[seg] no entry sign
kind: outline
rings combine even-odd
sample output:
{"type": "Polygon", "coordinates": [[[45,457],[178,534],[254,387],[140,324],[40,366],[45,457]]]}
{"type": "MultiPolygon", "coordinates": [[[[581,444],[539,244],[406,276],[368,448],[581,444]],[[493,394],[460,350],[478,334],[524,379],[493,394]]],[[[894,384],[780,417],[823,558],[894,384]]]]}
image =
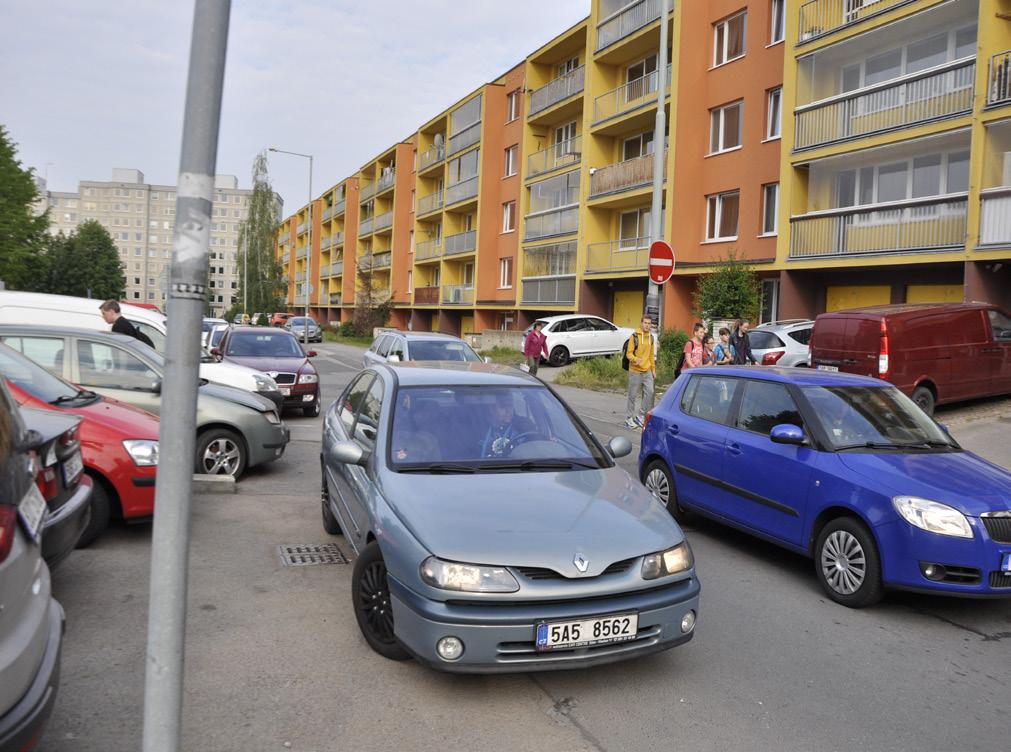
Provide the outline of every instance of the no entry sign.
{"type": "Polygon", "coordinates": [[[662,240],[657,240],[651,244],[649,254],[649,274],[651,281],[657,284],[664,284],[672,276],[674,268],[674,253],[670,244],[662,240]]]}

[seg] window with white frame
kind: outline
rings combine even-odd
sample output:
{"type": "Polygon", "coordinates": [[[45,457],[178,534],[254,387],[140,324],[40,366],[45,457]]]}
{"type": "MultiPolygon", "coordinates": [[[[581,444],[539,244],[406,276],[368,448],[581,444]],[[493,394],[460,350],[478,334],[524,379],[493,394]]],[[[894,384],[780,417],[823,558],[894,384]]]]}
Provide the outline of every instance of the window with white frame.
{"type": "Polygon", "coordinates": [[[502,232],[513,232],[516,228],[516,201],[511,201],[503,204],[503,227],[502,232]]]}
{"type": "Polygon", "coordinates": [[[767,121],[766,138],[767,140],[781,137],[782,118],[782,88],[778,87],[767,91],[767,121]]]}
{"type": "Polygon", "coordinates": [[[573,57],[557,65],[556,72],[557,70],[557,77],[559,78],[571,72],[579,67],[579,62],[578,57],[573,57]]]}
{"type": "Polygon", "coordinates": [[[963,150],[944,153],[929,154],[888,163],[840,171],[835,174],[835,208],[875,204],[956,193],[968,192],[969,152],[963,150]]]}
{"type": "Polygon", "coordinates": [[[744,56],[746,51],[745,37],[747,12],[745,11],[714,24],[714,46],[713,67],[719,66],[744,56]]]}
{"type": "Polygon", "coordinates": [[[778,231],[778,221],[779,183],[773,183],[763,185],[762,235],[776,235],[778,231]]]}
{"type": "Polygon", "coordinates": [[[512,257],[505,257],[500,259],[500,289],[508,289],[512,287],[513,261],[512,257]]]}
{"type": "Polygon", "coordinates": [[[518,145],[513,145],[505,149],[504,166],[504,177],[516,176],[518,163],[518,145]]]}
{"type": "Polygon", "coordinates": [[[710,110],[711,116],[710,154],[714,154],[740,147],[741,143],[743,108],[743,101],[739,101],[710,110]]]}
{"type": "Polygon", "coordinates": [[[647,207],[622,212],[619,217],[619,250],[627,250],[644,248],[649,245],[649,235],[651,228],[651,209],[647,207]]]}
{"type": "Polygon", "coordinates": [[[785,0],[771,0],[770,5],[771,26],[770,31],[770,45],[783,41],[785,36],[785,0]]]}
{"type": "Polygon", "coordinates": [[[738,233],[740,191],[736,190],[713,195],[707,197],[707,220],[706,241],[717,241],[736,240],[738,233]]]}
{"type": "Polygon", "coordinates": [[[521,90],[517,89],[507,95],[507,122],[510,122],[518,118],[520,114],[520,102],[521,90]]]}
{"type": "Polygon", "coordinates": [[[653,153],[653,139],[654,131],[650,130],[624,140],[622,144],[622,161],[628,160],[653,153]]]}

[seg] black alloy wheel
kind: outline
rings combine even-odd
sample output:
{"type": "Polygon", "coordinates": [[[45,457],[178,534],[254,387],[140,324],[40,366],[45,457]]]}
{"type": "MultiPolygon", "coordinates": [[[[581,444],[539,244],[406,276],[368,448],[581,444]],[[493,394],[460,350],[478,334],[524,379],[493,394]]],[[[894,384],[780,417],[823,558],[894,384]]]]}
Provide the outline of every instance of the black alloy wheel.
{"type": "Polygon", "coordinates": [[[569,361],[570,354],[566,347],[558,345],[552,349],[548,360],[550,364],[555,367],[565,366],[569,361]]]}
{"type": "Polygon", "coordinates": [[[912,392],[912,399],[922,411],[929,416],[933,415],[935,404],[935,399],[931,390],[927,387],[923,386],[919,386],[912,392]]]}
{"type": "Polygon", "coordinates": [[[400,644],[395,635],[393,614],[387,577],[387,570],[378,543],[374,541],[366,546],[355,562],[352,583],[352,594],[355,616],[363,636],[373,650],[387,659],[396,660],[406,660],[411,656],[400,644]]]}

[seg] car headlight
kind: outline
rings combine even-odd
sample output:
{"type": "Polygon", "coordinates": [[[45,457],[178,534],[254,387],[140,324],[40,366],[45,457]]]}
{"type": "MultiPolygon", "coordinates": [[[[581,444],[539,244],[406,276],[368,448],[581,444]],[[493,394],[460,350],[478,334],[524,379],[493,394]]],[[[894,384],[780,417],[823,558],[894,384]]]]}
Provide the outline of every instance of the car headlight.
{"type": "Polygon", "coordinates": [[[318,383],[318,375],[314,373],[305,373],[299,375],[298,379],[298,383],[303,384],[307,384],[318,383]]]}
{"type": "Polygon", "coordinates": [[[281,420],[278,414],[275,410],[268,410],[263,413],[264,417],[272,424],[280,424],[281,420]]]}
{"type": "Polygon", "coordinates": [[[926,531],[942,535],[966,538],[973,538],[973,532],[966,517],[959,511],[947,505],[934,501],[912,496],[897,496],[892,499],[893,505],[897,512],[910,524],[926,531]]]}
{"type": "Polygon", "coordinates": [[[276,381],[270,377],[264,374],[253,374],[253,379],[256,387],[256,391],[261,392],[266,392],[277,391],[278,387],[276,381]]]}
{"type": "Polygon", "coordinates": [[[641,573],[642,579],[651,580],[680,573],[693,568],[693,556],[689,543],[685,541],[665,551],[651,554],[645,556],[642,564],[641,573]]]}
{"type": "Polygon", "coordinates": [[[137,466],[158,466],[159,445],[157,440],[124,440],[122,444],[137,466]]]}
{"type": "Polygon", "coordinates": [[[504,567],[474,565],[443,561],[435,557],[430,557],[420,564],[421,579],[427,584],[435,588],[468,592],[510,593],[519,590],[519,585],[514,576],[504,567]]]}

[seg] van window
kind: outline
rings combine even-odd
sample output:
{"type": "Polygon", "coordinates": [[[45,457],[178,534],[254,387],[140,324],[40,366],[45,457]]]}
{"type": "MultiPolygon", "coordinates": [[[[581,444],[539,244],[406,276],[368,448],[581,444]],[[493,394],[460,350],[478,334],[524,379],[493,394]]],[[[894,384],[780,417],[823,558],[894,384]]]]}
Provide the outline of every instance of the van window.
{"type": "Polygon", "coordinates": [[[994,310],[987,311],[993,332],[993,336],[995,340],[1004,341],[1011,341],[1011,318],[999,311],[994,310]]]}

